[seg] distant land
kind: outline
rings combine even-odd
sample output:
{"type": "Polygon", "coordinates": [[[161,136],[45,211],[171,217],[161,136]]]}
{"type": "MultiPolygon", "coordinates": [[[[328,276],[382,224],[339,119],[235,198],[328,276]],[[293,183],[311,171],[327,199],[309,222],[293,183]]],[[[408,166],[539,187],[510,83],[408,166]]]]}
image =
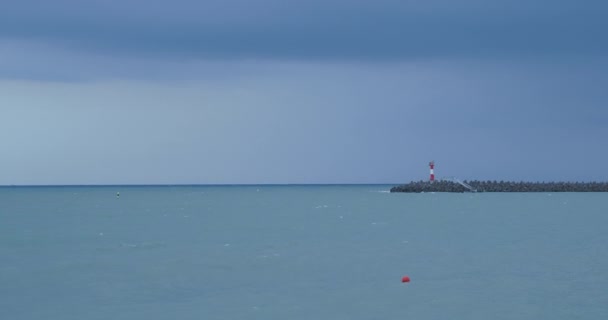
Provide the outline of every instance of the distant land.
{"type": "Polygon", "coordinates": [[[608,192],[608,182],[531,182],[491,181],[481,181],[475,180],[471,181],[449,180],[442,180],[438,181],[419,181],[392,187],[389,192],[419,193],[426,192],[453,192],[457,193],[470,192],[608,192]]]}

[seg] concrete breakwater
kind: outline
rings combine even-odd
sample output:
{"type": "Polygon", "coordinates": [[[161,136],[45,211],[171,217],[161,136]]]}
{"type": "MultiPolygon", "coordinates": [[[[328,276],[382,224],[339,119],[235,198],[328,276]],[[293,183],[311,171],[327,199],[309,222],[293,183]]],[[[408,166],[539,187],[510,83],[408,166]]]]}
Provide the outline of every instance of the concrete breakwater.
{"type": "Polygon", "coordinates": [[[421,193],[422,192],[515,192],[608,192],[608,182],[530,182],[490,181],[476,181],[478,180],[460,182],[445,180],[432,182],[426,181],[411,182],[391,188],[389,192],[421,193]]]}

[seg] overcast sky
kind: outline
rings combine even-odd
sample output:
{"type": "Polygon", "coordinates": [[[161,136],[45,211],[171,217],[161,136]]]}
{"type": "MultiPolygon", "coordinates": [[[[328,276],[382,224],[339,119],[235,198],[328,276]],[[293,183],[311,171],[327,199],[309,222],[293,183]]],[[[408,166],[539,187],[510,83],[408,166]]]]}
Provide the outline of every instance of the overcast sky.
{"type": "Polygon", "coordinates": [[[394,183],[428,178],[428,161],[435,160],[437,177],[503,180],[608,180],[608,2],[597,0],[521,0],[499,1],[477,0],[370,0],[206,0],[40,1],[3,1],[0,21],[0,185],[41,184],[394,183]]]}

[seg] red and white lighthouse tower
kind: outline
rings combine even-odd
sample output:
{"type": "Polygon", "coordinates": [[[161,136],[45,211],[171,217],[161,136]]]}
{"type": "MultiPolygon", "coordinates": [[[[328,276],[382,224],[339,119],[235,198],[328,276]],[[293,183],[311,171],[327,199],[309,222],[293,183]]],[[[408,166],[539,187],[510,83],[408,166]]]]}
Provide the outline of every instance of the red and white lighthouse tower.
{"type": "Polygon", "coordinates": [[[434,171],[434,161],[430,161],[432,162],[429,162],[430,172],[430,182],[434,182],[435,178],[434,171]]]}

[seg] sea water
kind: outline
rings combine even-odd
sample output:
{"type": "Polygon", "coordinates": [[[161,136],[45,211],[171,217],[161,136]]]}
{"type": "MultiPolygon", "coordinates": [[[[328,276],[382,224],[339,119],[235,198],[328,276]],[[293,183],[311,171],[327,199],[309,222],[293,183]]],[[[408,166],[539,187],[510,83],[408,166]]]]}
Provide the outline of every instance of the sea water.
{"type": "Polygon", "coordinates": [[[608,193],[566,193],[388,194],[389,186],[363,185],[359,186],[161,186],[139,187],[0,187],[0,319],[114,319],[485,319],[608,319],[608,193]],[[405,274],[411,278],[411,283],[400,283],[405,274]]]}

